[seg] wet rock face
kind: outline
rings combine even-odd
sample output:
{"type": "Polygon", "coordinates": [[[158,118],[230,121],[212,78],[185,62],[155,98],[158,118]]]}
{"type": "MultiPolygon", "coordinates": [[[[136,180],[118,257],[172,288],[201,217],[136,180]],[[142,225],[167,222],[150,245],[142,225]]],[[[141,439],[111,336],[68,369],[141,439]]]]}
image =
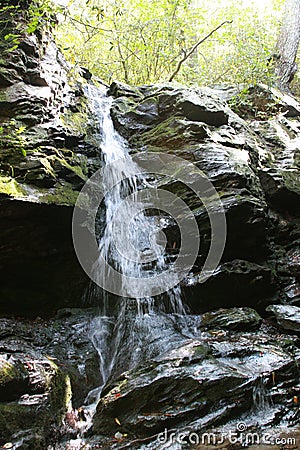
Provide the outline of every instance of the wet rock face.
{"type": "MultiPolygon", "coordinates": [[[[238,116],[226,106],[226,101],[232,104],[233,90],[225,90],[177,88],[170,84],[132,88],[122,84],[114,83],[108,92],[115,97],[111,113],[116,127],[129,141],[133,152],[160,152],[174,154],[192,162],[204,172],[217,190],[225,210],[227,225],[227,239],[220,267],[206,283],[197,285],[197,277],[205,260],[210,244],[210,224],[206,209],[192,191],[172,180],[159,179],[159,187],[168,190],[183,199],[189,205],[195,216],[201,233],[201,248],[193,272],[183,287],[187,299],[193,310],[201,312],[221,307],[236,306],[252,306],[263,312],[266,305],[276,299],[279,291],[283,299],[297,303],[300,297],[299,281],[296,275],[298,266],[297,257],[299,250],[295,243],[300,238],[299,217],[299,153],[298,144],[300,124],[298,118],[300,107],[295,100],[262,87],[255,91],[249,90],[249,97],[253,104],[252,116],[246,111],[238,111],[246,120],[238,116]],[[291,254],[291,259],[284,256],[287,251],[291,254]]],[[[169,249],[176,248],[180,238],[179,231],[174,223],[165,228],[169,249]]]]}
{"type": "Polygon", "coordinates": [[[145,132],[160,124],[171,117],[178,116],[192,122],[199,122],[214,126],[227,125],[229,118],[225,106],[219,103],[211,96],[207,93],[203,95],[198,94],[194,91],[186,89],[176,89],[171,85],[163,87],[146,87],[133,92],[115,83],[110,89],[109,94],[116,96],[117,99],[112,110],[112,116],[116,128],[120,130],[122,134],[129,138],[136,132],[145,132]]]}
{"type": "Polygon", "coordinates": [[[275,319],[279,326],[285,330],[295,332],[300,332],[300,308],[295,306],[289,305],[269,305],[267,310],[275,315],[275,319]]]}
{"type": "MultiPolygon", "coordinates": [[[[280,335],[274,330],[264,328],[254,334],[248,333],[221,332],[216,322],[216,328],[210,333],[202,333],[199,339],[185,344],[153,361],[150,365],[126,373],[100,401],[94,423],[94,433],[111,435],[118,431],[127,436],[126,440],[151,436],[164,431],[165,428],[186,434],[192,430],[196,432],[233,418],[237,421],[242,420],[244,411],[259,408],[257,397],[260,384],[264,386],[265,403],[273,404],[273,416],[280,414],[281,419],[285,416],[288,421],[295,415],[295,411],[288,406],[292,398],[291,384],[296,385],[298,375],[297,362],[300,350],[294,347],[295,352],[286,349],[280,341],[280,335]],[[285,406],[278,404],[286,395],[285,406]]],[[[219,318],[224,314],[220,311],[219,318]]]]}
{"type": "Polygon", "coordinates": [[[12,436],[12,430],[15,435],[26,430],[28,435],[28,428],[38,432],[37,434],[42,438],[43,432],[48,433],[54,427],[59,425],[66,412],[70,398],[70,389],[68,376],[62,373],[55,363],[46,358],[40,357],[33,353],[25,355],[21,353],[15,353],[13,356],[9,354],[2,354],[0,372],[1,373],[0,406],[1,415],[0,420],[1,427],[0,438],[2,445],[6,443],[12,436]]]}
{"type": "Polygon", "coordinates": [[[10,442],[15,442],[24,439],[23,448],[45,448],[57,440],[72,410],[82,404],[89,390],[98,386],[99,368],[98,356],[89,337],[89,328],[95,314],[93,310],[77,310],[61,310],[56,319],[46,322],[39,318],[32,322],[24,320],[0,319],[0,426],[0,445],[10,442]]]}
{"type": "Polygon", "coordinates": [[[0,212],[1,219],[0,239],[6,246],[1,248],[0,261],[1,291],[0,313],[45,316],[52,314],[60,307],[79,305],[87,279],[78,262],[72,245],[71,232],[72,210],[80,190],[88,176],[100,167],[101,163],[95,134],[99,133],[98,127],[90,112],[83,89],[84,79],[78,76],[76,82],[69,78],[70,68],[58,50],[49,34],[38,32],[34,34],[20,37],[20,44],[12,51],[8,51],[10,44],[3,36],[16,28],[16,22],[8,15],[7,26],[1,31],[0,58],[0,212]]]}
{"type": "Polygon", "coordinates": [[[218,267],[212,276],[199,289],[198,278],[197,274],[189,276],[184,283],[183,288],[187,296],[187,300],[193,311],[202,312],[210,311],[224,306],[229,307],[255,305],[255,309],[263,313],[265,308],[272,300],[276,294],[277,288],[272,272],[270,268],[243,260],[235,260],[222,264],[218,267]]]}
{"type": "Polygon", "coordinates": [[[207,330],[219,328],[224,330],[242,331],[242,330],[246,331],[253,330],[259,328],[262,320],[258,313],[254,310],[250,308],[233,308],[231,309],[222,309],[214,311],[210,313],[206,313],[201,316],[201,329],[207,330]]]}
{"type": "MultiPolygon", "coordinates": [[[[70,68],[62,57],[50,36],[33,35],[22,38],[18,48],[8,54],[0,63],[0,74],[5,72],[6,80],[0,83],[0,119],[2,123],[1,142],[1,168],[0,193],[10,194],[19,197],[30,195],[42,203],[51,203],[73,205],[76,199],[76,194],[90,174],[100,167],[99,151],[92,141],[94,131],[92,121],[82,87],[79,82],[71,87],[68,77],[70,68]],[[15,183],[18,192],[11,192],[5,184],[7,178],[15,183]],[[49,187],[52,191],[48,192],[49,187]]],[[[7,50],[2,42],[3,54],[7,50]]]]}
{"type": "Polygon", "coordinates": [[[23,433],[27,440],[31,433],[33,438],[35,433],[37,437],[32,439],[32,444],[42,443],[47,436],[60,424],[69,406],[71,390],[68,376],[62,372],[52,360],[42,356],[16,337],[14,337],[14,343],[8,342],[9,338],[4,339],[4,346],[1,350],[0,363],[0,422],[1,426],[0,437],[1,446],[10,441],[14,437],[21,437],[23,433]],[[9,351],[5,354],[5,346],[9,351]]]}

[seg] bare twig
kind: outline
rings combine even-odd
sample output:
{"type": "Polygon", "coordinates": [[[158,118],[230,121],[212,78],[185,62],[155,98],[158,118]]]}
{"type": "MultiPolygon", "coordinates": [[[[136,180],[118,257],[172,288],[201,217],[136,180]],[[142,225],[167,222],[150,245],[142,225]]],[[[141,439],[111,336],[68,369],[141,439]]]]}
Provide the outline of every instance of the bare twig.
{"type": "Polygon", "coordinates": [[[66,15],[72,24],[74,22],[84,26],[87,30],[89,28],[93,30],[97,33],[102,31],[107,32],[112,32],[112,30],[103,28],[101,27],[97,27],[90,24],[79,19],[77,19],[73,17],[69,14],[66,14],[66,15]]]}
{"type": "Polygon", "coordinates": [[[223,26],[226,24],[229,24],[233,22],[231,21],[226,20],[220,24],[209,33],[203,38],[196,43],[189,51],[184,51],[184,54],[182,58],[178,63],[176,70],[173,73],[169,79],[169,82],[172,82],[175,77],[179,72],[183,63],[193,54],[195,50],[213,34],[223,26]]]}

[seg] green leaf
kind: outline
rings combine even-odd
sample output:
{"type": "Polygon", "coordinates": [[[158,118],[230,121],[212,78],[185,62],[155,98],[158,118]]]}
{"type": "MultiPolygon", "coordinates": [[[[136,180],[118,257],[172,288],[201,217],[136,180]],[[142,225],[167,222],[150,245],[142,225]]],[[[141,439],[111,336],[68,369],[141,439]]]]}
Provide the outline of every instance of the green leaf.
{"type": "Polygon", "coordinates": [[[9,33],[4,36],[4,40],[13,40],[20,37],[19,36],[19,35],[14,34],[10,33],[9,33]]]}
{"type": "Polygon", "coordinates": [[[8,49],[5,50],[8,52],[12,52],[18,48],[18,44],[17,44],[12,47],[8,49]]]}
{"type": "Polygon", "coordinates": [[[22,133],[26,130],[26,126],[20,126],[16,131],[17,134],[21,134],[22,133]]]}

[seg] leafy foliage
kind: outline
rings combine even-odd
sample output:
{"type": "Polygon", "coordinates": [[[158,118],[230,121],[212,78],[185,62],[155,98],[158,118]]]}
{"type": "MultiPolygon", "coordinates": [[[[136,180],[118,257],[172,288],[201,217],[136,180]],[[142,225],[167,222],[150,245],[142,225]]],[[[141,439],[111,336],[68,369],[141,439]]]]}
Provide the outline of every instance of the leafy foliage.
{"type": "Polygon", "coordinates": [[[20,1],[3,0],[0,9],[0,34],[2,47],[4,47],[4,52],[12,52],[18,47],[20,40],[24,34],[32,34],[56,25],[56,15],[61,9],[57,7],[54,8],[53,0],[33,0],[25,4],[20,1]]]}
{"type": "Polygon", "coordinates": [[[273,75],[272,55],[281,16],[283,0],[216,0],[212,2],[203,0],[100,0],[2,0],[0,8],[0,30],[2,45],[7,53],[17,49],[23,33],[35,33],[46,27],[54,28],[57,16],[60,22],[56,28],[56,38],[68,60],[78,66],[84,66],[108,83],[115,79],[132,84],[141,84],[166,81],[170,79],[186,84],[207,85],[227,82],[237,84],[255,84],[259,82],[272,83],[273,75]],[[8,26],[16,16],[23,18],[14,29],[8,26]],[[192,50],[200,40],[204,41],[191,54],[192,50]],[[175,71],[181,61],[183,61],[178,72],[175,71]],[[218,26],[225,21],[223,27],[218,26]]]}
{"type": "Polygon", "coordinates": [[[18,151],[24,156],[26,156],[26,143],[27,145],[26,139],[23,134],[26,130],[25,126],[19,124],[15,119],[11,119],[9,123],[7,123],[0,127],[0,150],[3,150],[7,148],[13,148],[18,151]]]}
{"type": "Polygon", "coordinates": [[[232,97],[228,102],[231,109],[244,118],[246,117],[258,120],[266,120],[271,117],[277,115],[281,110],[281,105],[278,99],[272,94],[271,90],[267,89],[262,85],[257,85],[255,86],[246,87],[243,89],[241,89],[238,95],[232,97]]]}
{"type": "Polygon", "coordinates": [[[199,47],[184,63],[176,76],[175,81],[191,84],[241,83],[254,84],[258,82],[270,82],[272,78],[272,56],[283,0],[274,0],[255,2],[217,0],[213,3],[206,0],[154,0],[150,2],[143,0],[71,0],[63,8],[60,24],[57,30],[57,39],[68,59],[74,63],[86,67],[108,83],[115,79],[134,84],[167,81],[174,72],[180,60],[198,41],[225,20],[233,22],[223,26],[199,47]]]}

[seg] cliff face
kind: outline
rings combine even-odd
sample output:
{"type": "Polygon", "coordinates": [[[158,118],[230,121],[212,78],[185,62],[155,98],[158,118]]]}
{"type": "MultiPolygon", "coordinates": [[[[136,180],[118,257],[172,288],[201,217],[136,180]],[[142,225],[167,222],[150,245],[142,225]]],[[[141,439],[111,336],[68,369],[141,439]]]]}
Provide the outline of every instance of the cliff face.
{"type": "MultiPolygon", "coordinates": [[[[240,101],[234,88],[214,90],[210,89],[193,90],[170,85],[133,88],[120,84],[113,84],[108,93],[114,97],[112,115],[116,128],[128,141],[133,152],[154,151],[173,153],[195,163],[208,177],[218,191],[226,211],[228,230],[226,246],[220,267],[207,283],[199,285],[196,279],[210,243],[208,218],[199,201],[175,183],[166,182],[165,187],[189,202],[202,231],[202,249],[186,288],[188,301],[198,312],[222,306],[254,305],[261,310],[276,294],[289,301],[297,302],[299,291],[297,269],[289,270],[299,250],[299,145],[299,104],[293,99],[262,87],[251,89],[239,106],[238,116],[225,103],[237,106],[240,101]],[[200,305],[199,296],[206,299],[206,305],[200,305]]],[[[72,209],[81,188],[89,176],[101,166],[99,123],[93,115],[83,88],[88,82],[67,65],[48,33],[21,36],[19,44],[13,51],[10,40],[3,38],[14,29],[16,18],[8,15],[6,26],[2,31],[0,69],[0,147],[0,237],[4,243],[0,257],[0,266],[4,281],[1,285],[2,302],[1,311],[8,313],[19,308],[19,312],[48,313],[60,306],[78,305],[87,280],[77,261],[73,250],[70,233],[72,209]]],[[[171,247],[178,239],[178,230],[171,226],[166,230],[171,247]]],[[[89,243],[89,231],[85,236],[89,243]]],[[[83,70],[83,76],[90,78],[83,70]]]]}
{"type": "MultiPolygon", "coordinates": [[[[268,302],[278,298],[282,301],[297,303],[299,299],[299,272],[294,266],[299,264],[299,214],[300,210],[299,195],[299,122],[300,106],[294,99],[262,86],[251,89],[243,99],[238,97],[236,88],[212,89],[190,89],[170,86],[147,86],[133,89],[116,83],[110,87],[110,94],[116,98],[112,110],[112,116],[116,127],[128,140],[135,152],[165,152],[177,155],[196,164],[213,183],[218,192],[225,210],[227,225],[227,240],[221,263],[213,276],[206,283],[198,284],[198,274],[204,262],[210,242],[210,225],[208,216],[196,195],[178,183],[168,180],[160,180],[159,185],[184,199],[192,210],[199,226],[201,237],[201,254],[197,259],[193,274],[187,280],[185,290],[187,300],[194,311],[201,312],[223,306],[253,306],[261,312],[268,302]],[[228,104],[235,106],[239,115],[229,108],[228,104]]],[[[165,230],[168,236],[169,247],[179,239],[177,227],[170,227],[165,230]]]]}
{"type": "Polygon", "coordinates": [[[86,280],[77,262],[71,242],[71,225],[72,207],[85,180],[100,164],[99,151],[93,139],[94,127],[80,81],[80,75],[75,82],[74,74],[57,49],[50,35],[39,33],[21,36],[19,46],[11,52],[12,44],[3,38],[14,29],[16,19],[8,14],[6,27],[1,32],[0,89],[0,206],[1,214],[0,236],[2,247],[0,259],[1,275],[1,312],[47,314],[64,305],[79,303],[86,280]],[[69,285],[65,285],[65,277],[69,278],[69,285]]]}
{"type": "MultiPolygon", "coordinates": [[[[164,430],[175,431],[174,444],[181,432],[188,444],[190,432],[200,433],[209,430],[220,436],[224,430],[221,425],[235,427],[234,423],[243,422],[251,429],[274,427],[287,422],[290,426],[299,424],[299,409],[292,406],[294,401],[298,402],[299,390],[297,386],[299,353],[300,311],[299,243],[300,233],[299,147],[300,105],[292,98],[263,86],[250,89],[245,97],[236,97],[236,88],[212,89],[203,88],[191,89],[167,85],[132,88],[116,83],[110,87],[110,92],[115,98],[111,112],[115,126],[129,142],[134,152],[166,152],[180,156],[194,164],[203,171],[216,188],[222,201],[227,221],[227,241],[221,261],[216,271],[205,283],[200,283],[199,275],[211,241],[209,217],[195,193],[175,181],[178,167],[174,167],[174,177],[159,177],[157,186],[167,190],[184,199],[194,213],[201,234],[201,250],[192,272],[182,285],[185,298],[193,313],[201,313],[198,338],[175,346],[172,352],[167,351],[143,366],[128,371],[105,390],[99,402],[94,420],[94,433],[102,435],[121,432],[149,442],[147,449],[163,449],[155,435],[163,437],[164,430]],[[288,350],[285,339],[295,339],[288,350]],[[263,418],[258,419],[259,411],[264,411],[263,418]],[[228,104],[232,105],[236,112],[229,108],[228,104]],[[115,420],[117,416],[121,426],[115,420]]],[[[180,240],[176,224],[165,227],[170,253],[176,254],[176,243],[180,240]]],[[[170,325],[169,337],[175,342],[177,326],[170,325]]],[[[134,441],[132,448],[142,448],[134,441]]],[[[229,443],[225,443],[223,448],[231,448],[229,443]]]]}

